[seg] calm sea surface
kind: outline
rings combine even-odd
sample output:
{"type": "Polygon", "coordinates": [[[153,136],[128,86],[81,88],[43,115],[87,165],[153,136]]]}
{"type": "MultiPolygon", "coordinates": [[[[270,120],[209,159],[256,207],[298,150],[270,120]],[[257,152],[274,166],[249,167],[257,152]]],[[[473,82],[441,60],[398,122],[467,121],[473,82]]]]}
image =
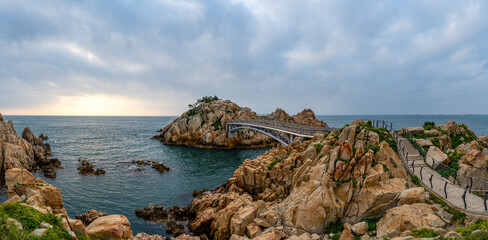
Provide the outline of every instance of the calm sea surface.
{"type": "MultiPolygon", "coordinates": [[[[145,207],[150,203],[161,204],[165,206],[186,205],[192,201],[192,190],[206,188],[212,189],[219,186],[232,176],[233,172],[245,159],[254,158],[269,149],[225,150],[204,149],[176,146],[168,146],[149,138],[157,134],[155,131],[169,124],[175,117],[79,117],[57,116],[3,116],[7,120],[13,120],[17,133],[21,134],[24,127],[30,127],[35,135],[43,134],[49,136],[47,143],[51,144],[53,156],[61,161],[64,168],[57,170],[57,179],[45,179],[45,181],[61,189],[65,206],[71,218],[90,209],[94,209],[114,214],[123,214],[129,218],[134,233],[142,232],[164,235],[164,224],[143,220],[134,214],[135,209],[145,207]],[[94,176],[84,176],[77,173],[78,158],[87,159],[97,167],[107,170],[106,175],[94,176]],[[136,172],[131,160],[146,160],[162,162],[170,168],[169,172],[160,173],[148,166],[141,166],[142,172],[136,172]]],[[[465,123],[478,135],[488,135],[488,115],[390,115],[388,116],[317,116],[331,127],[340,127],[357,119],[379,119],[391,121],[400,127],[421,126],[424,121],[434,121],[438,125],[454,119],[457,123],[465,123]]],[[[5,194],[1,194],[0,202],[6,200],[5,194]]],[[[0,189],[4,193],[6,189],[0,189]]]]}

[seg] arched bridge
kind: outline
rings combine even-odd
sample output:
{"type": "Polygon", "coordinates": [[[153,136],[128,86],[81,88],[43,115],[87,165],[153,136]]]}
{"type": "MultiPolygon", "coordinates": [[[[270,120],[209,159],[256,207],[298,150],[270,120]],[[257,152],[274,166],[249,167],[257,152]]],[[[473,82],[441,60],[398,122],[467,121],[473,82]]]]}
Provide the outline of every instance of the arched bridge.
{"type": "Polygon", "coordinates": [[[328,133],[336,129],[331,128],[311,126],[274,121],[258,119],[237,119],[233,120],[226,121],[226,125],[228,132],[228,138],[237,137],[237,131],[241,129],[249,129],[257,131],[262,133],[273,138],[285,146],[289,144],[297,137],[308,139],[313,137],[316,133],[328,133]]]}

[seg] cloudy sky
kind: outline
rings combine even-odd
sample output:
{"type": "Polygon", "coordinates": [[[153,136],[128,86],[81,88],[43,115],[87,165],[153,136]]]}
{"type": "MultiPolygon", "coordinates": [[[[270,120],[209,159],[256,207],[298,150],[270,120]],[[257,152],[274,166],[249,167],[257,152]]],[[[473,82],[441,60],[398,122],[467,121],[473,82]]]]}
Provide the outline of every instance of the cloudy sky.
{"type": "Polygon", "coordinates": [[[280,107],[293,114],[305,108],[311,108],[318,114],[443,114],[488,113],[488,1],[413,1],[233,0],[199,1],[183,0],[53,1],[1,0],[0,8],[0,113],[8,115],[18,114],[67,115],[177,115],[186,110],[188,104],[205,95],[215,95],[249,107],[259,113],[266,113],[280,107]]]}

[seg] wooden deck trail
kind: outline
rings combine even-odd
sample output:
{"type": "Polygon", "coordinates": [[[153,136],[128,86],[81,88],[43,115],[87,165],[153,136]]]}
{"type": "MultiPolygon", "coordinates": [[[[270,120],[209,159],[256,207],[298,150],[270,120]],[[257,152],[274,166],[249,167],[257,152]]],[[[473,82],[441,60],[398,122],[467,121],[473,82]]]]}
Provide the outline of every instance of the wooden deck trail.
{"type": "Polygon", "coordinates": [[[458,185],[454,185],[451,181],[443,177],[426,164],[423,157],[419,153],[417,149],[410,143],[408,139],[398,136],[397,144],[399,151],[399,155],[410,173],[418,177],[426,189],[433,193],[453,207],[465,212],[476,215],[488,216],[485,199],[472,193],[458,185]],[[463,195],[465,195],[465,202],[463,199],[463,195]],[[404,151],[402,154],[402,149],[404,146],[404,151]]]}

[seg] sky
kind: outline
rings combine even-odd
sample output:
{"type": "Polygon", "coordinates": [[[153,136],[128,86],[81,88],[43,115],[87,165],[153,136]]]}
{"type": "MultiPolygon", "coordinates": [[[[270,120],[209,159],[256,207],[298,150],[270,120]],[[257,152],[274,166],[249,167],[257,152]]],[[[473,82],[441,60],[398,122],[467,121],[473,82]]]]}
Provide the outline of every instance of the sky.
{"type": "Polygon", "coordinates": [[[216,95],[223,99],[228,99],[259,113],[269,113],[280,107],[292,115],[308,107],[320,115],[363,114],[488,114],[488,1],[415,0],[411,1],[245,0],[174,0],[122,0],[102,1],[48,0],[40,2],[36,0],[1,0],[0,5],[0,113],[7,115],[178,115],[187,110],[189,104],[206,95],[216,95]]]}

